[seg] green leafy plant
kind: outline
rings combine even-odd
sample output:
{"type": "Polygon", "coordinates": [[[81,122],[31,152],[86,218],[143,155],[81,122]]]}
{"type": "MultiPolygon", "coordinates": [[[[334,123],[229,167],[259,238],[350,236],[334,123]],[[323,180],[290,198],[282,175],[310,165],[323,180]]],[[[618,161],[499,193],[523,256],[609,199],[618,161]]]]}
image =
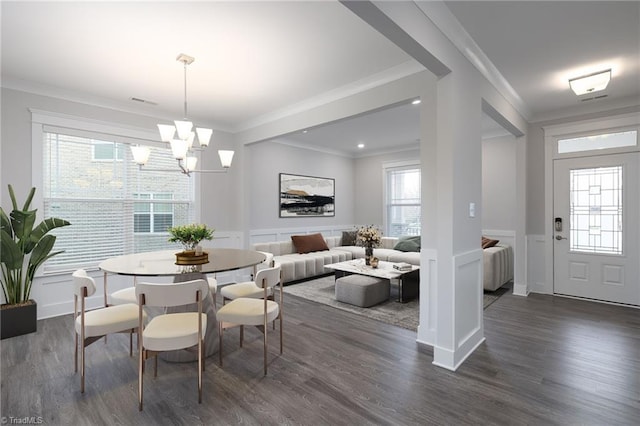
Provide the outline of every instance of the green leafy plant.
{"type": "Polygon", "coordinates": [[[170,242],[178,242],[182,244],[185,250],[195,250],[196,246],[204,239],[209,240],[213,239],[213,234],[215,230],[210,228],[203,224],[187,224],[169,228],[168,231],[171,235],[170,242]]]}
{"type": "Polygon", "coordinates": [[[71,225],[68,221],[56,218],[47,218],[34,227],[35,223],[37,210],[29,210],[36,188],[32,188],[22,209],[18,207],[13,189],[10,184],[8,187],[13,209],[9,216],[0,207],[0,260],[2,272],[2,286],[3,294],[7,304],[20,304],[29,300],[33,279],[38,268],[48,259],[63,251],[51,252],[57,237],[47,233],[56,228],[71,225]]]}

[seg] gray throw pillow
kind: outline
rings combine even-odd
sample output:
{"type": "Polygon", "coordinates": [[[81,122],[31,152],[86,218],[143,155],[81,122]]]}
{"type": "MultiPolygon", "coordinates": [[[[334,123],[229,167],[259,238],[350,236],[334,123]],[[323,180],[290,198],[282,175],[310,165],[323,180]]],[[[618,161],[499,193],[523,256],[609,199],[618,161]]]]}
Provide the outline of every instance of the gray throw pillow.
{"type": "Polygon", "coordinates": [[[344,246],[355,246],[356,244],[357,235],[357,231],[344,231],[342,232],[342,236],[341,245],[344,246]]]}
{"type": "Polygon", "coordinates": [[[403,238],[398,241],[394,247],[395,250],[406,252],[420,252],[420,241],[416,242],[415,238],[403,238]]]}

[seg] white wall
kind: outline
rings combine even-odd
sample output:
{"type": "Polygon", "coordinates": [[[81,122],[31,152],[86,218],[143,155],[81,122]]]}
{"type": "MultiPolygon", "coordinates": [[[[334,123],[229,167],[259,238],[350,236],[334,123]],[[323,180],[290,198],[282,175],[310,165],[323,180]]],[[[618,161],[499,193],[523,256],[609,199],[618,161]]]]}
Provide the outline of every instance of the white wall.
{"type": "Polygon", "coordinates": [[[279,143],[276,140],[251,144],[246,147],[248,160],[247,169],[250,197],[249,228],[252,231],[263,229],[300,228],[349,224],[354,223],[354,182],[353,159],[346,157],[279,143]],[[335,217],[311,217],[279,218],[279,173],[296,174],[335,179],[335,217]]]}
{"type": "Polygon", "coordinates": [[[482,229],[503,230],[515,231],[516,223],[516,145],[514,136],[504,136],[482,140],[482,229]]]}
{"type": "Polygon", "coordinates": [[[399,152],[365,157],[360,158],[355,161],[355,182],[356,188],[354,200],[355,200],[355,224],[360,225],[367,225],[372,224],[384,229],[384,205],[385,207],[384,194],[385,182],[383,172],[383,164],[388,163],[413,160],[419,161],[420,155],[419,149],[399,152]]]}

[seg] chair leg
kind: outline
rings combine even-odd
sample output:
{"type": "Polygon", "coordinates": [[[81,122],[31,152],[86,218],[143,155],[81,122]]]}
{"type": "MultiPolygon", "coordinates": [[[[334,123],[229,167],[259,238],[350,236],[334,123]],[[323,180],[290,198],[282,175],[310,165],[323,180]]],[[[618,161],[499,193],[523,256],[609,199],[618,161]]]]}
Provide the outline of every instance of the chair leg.
{"type": "Polygon", "coordinates": [[[221,368],[223,365],[223,327],[222,322],[218,322],[218,326],[219,330],[218,332],[219,336],[219,362],[221,368]]]}
{"type": "Polygon", "coordinates": [[[85,387],[85,345],[84,341],[80,344],[82,344],[81,357],[81,393],[84,393],[85,387]]]}
{"type": "Polygon", "coordinates": [[[264,357],[264,374],[266,377],[267,373],[267,328],[265,323],[264,332],[264,357]]]}
{"type": "Polygon", "coordinates": [[[143,368],[144,364],[143,361],[144,354],[144,350],[143,348],[139,346],[139,378],[138,391],[139,407],[139,411],[142,411],[143,407],[143,368]]]}
{"type": "MultiPolygon", "coordinates": [[[[283,352],[283,320],[282,311],[279,316],[280,318],[280,324],[279,328],[280,334],[280,354],[284,353],[283,352]]],[[[275,325],[275,320],[274,323],[275,325]]]]}
{"type": "Polygon", "coordinates": [[[133,343],[133,329],[129,332],[130,342],[130,357],[132,357],[133,351],[132,353],[133,343]]]}
{"type": "Polygon", "coordinates": [[[74,364],[75,368],[74,370],[76,374],[78,371],[78,336],[77,332],[74,331],[75,337],[74,360],[74,364]]]}
{"type": "Polygon", "coordinates": [[[202,372],[204,369],[204,361],[203,357],[204,345],[202,338],[199,342],[198,359],[198,364],[199,362],[198,369],[198,402],[201,403],[202,401],[202,372]]]}
{"type": "Polygon", "coordinates": [[[240,327],[240,347],[243,347],[244,333],[244,327],[242,324],[240,327]]]}

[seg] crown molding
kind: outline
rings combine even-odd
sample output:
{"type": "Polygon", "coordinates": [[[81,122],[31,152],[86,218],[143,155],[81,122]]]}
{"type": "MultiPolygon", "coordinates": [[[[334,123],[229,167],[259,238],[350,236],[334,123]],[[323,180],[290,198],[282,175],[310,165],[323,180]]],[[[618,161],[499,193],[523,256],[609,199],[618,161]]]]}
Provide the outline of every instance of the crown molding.
{"type": "Polygon", "coordinates": [[[532,112],[520,96],[467,32],[444,3],[442,0],[433,0],[431,1],[415,1],[417,6],[452,43],[460,52],[519,113],[529,122],[532,116],[532,112]]]}
{"type": "MultiPolygon", "coordinates": [[[[119,101],[70,90],[35,82],[9,77],[2,76],[1,85],[2,88],[25,92],[31,94],[59,99],[71,102],[81,103],[90,106],[115,110],[121,112],[139,115],[159,120],[173,121],[176,117],[152,105],[139,105],[129,102],[119,101]]],[[[206,122],[210,126],[215,130],[231,133],[233,129],[226,125],[219,123],[206,122]]]]}
{"type": "Polygon", "coordinates": [[[424,71],[424,67],[413,59],[388,69],[334,89],[303,101],[255,118],[240,124],[232,130],[236,133],[248,130],[286,117],[304,112],[348,97],[420,72],[424,71]]]}

